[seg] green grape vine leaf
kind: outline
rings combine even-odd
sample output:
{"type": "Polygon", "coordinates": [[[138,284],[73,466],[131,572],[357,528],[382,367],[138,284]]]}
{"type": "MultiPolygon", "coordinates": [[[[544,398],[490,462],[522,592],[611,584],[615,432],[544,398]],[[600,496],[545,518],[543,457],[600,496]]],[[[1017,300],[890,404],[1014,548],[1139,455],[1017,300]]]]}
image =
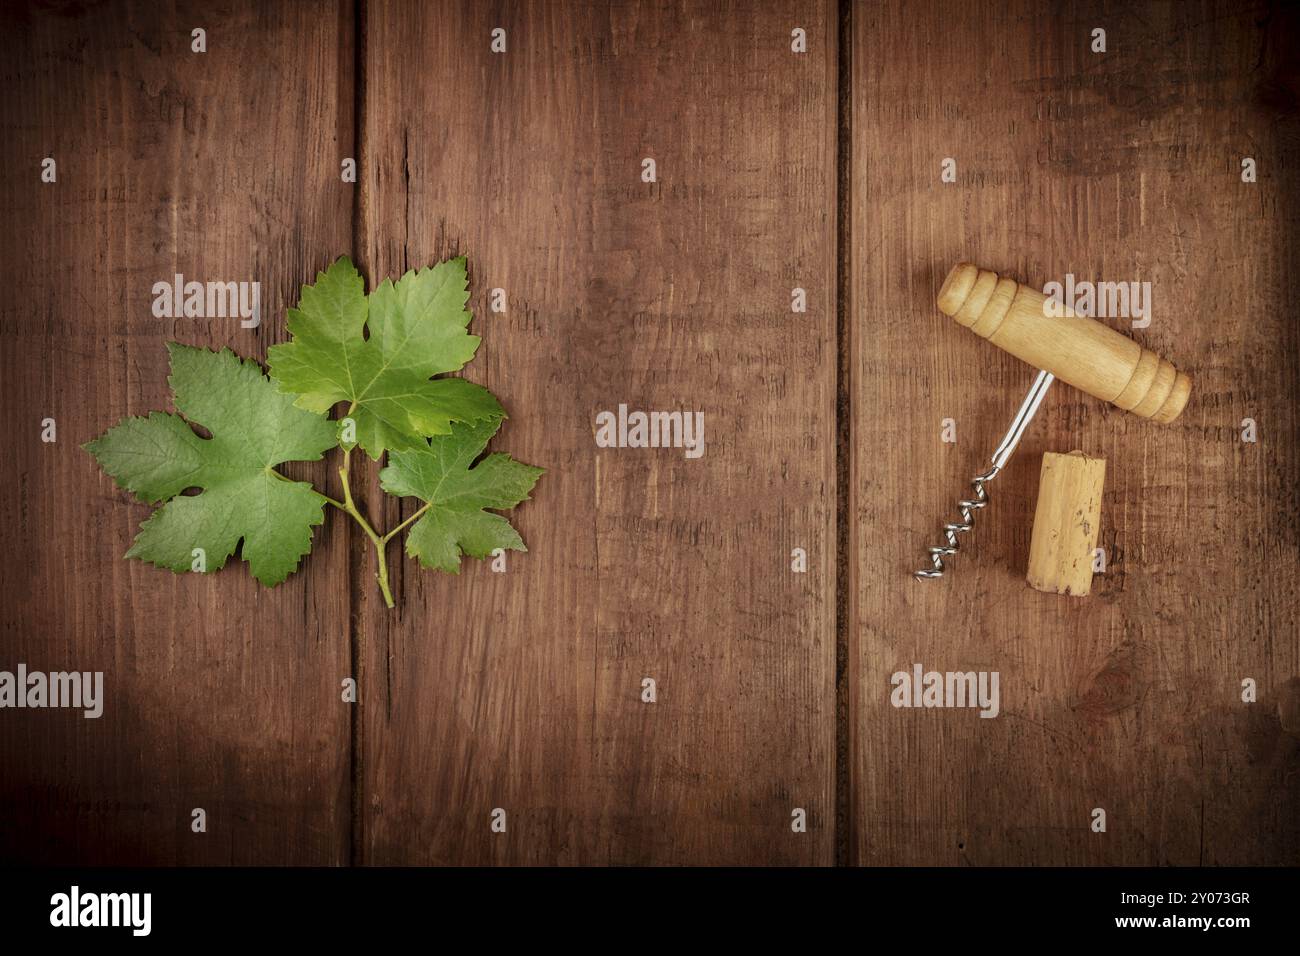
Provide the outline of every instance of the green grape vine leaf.
{"type": "Polygon", "coordinates": [[[387,279],[366,296],[362,278],[348,257],[341,257],[303,289],[298,309],[289,310],[287,325],[292,341],[269,348],[268,363],[272,378],[281,391],[294,394],[299,408],[323,413],[339,402],[349,402],[347,415],[355,424],[355,441],[375,461],[387,450],[416,449],[425,438],[448,433],[452,422],[473,422],[504,417],[504,410],[489,390],[460,378],[432,379],[436,375],[459,370],[472,359],[481,339],[465,331],[472,315],[465,308],[469,295],[465,258],[452,259],[422,270],[408,272],[395,283],[387,279]]]}
{"type": "Polygon", "coordinates": [[[144,521],[127,555],[178,572],[194,568],[195,549],[202,549],[205,571],[221,569],[243,539],[241,556],[260,583],[272,587],[285,579],[311,549],[312,528],[322,523],[325,500],[308,483],[288,480],[274,470],[284,462],[317,460],[337,443],[336,427],[323,416],[295,407],[291,397],[278,393],[254,361],[242,361],[228,349],[218,352],[169,343],[171,370],[169,381],[179,415],[158,412],[125,420],[85,446],[116,483],[149,504],[165,503],[144,521]],[[206,427],[212,438],[199,437],[190,424],[206,427]],[[202,489],[196,496],[182,494],[189,488],[202,489]]]}
{"type": "Polygon", "coordinates": [[[453,426],[450,435],[437,436],[415,448],[390,454],[388,466],[379,473],[383,491],[397,496],[418,498],[425,503],[407,534],[406,551],[423,566],[459,574],[462,553],[482,559],[498,549],[527,550],[518,532],[505,518],[484,509],[507,510],[525,501],[544,469],[523,464],[502,453],[491,454],[474,464],[500,426],[499,419],[453,426]]]}
{"type": "Polygon", "coordinates": [[[424,566],[458,574],[463,553],[481,559],[499,548],[526,551],[523,540],[506,519],[487,510],[508,510],[526,499],[543,471],[498,453],[475,463],[506,418],[502,406],[488,389],[459,378],[434,377],[458,370],[473,358],[480,340],[468,332],[468,283],[465,259],[454,259],[383,282],[367,297],[363,279],[347,257],[339,258],[302,291],[299,307],[288,312],[289,342],[269,349],[270,379],[257,363],[232,353],[168,343],[175,414],[160,412],[126,419],[84,446],[118,485],[157,508],[143,523],[127,555],[173,571],[217,571],[237,550],[258,582],[273,588],[298,568],[328,505],[349,515],[375,548],[379,589],[388,607],[393,607],[385,547],[408,526],[407,551],[424,566]],[[375,460],[390,454],[380,482],[388,494],[418,497],[425,503],[408,519],[384,534],[374,529],[353,498],[351,454],[357,445],[375,460]],[[314,461],[341,444],[341,500],[275,470],[286,461],[314,461]],[[325,413],[341,401],[349,404],[342,420],[330,420],[325,413]]]}

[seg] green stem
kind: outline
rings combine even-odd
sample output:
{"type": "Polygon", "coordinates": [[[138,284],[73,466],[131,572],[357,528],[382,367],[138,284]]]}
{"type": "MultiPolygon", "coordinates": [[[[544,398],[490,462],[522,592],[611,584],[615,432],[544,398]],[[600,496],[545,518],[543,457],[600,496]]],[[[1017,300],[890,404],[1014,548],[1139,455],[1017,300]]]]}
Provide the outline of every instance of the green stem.
{"type": "Polygon", "coordinates": [[[384,547],[377,544],[378,569],[377,578],[387,608],[391,610],[395,605],[391,592],[388,579],[388,572],[384,547]]]}
{"type": "MultiPolygon", "coordinates": [[[[315,491],[322,499],[347,513],[356,521],[376,550],[378,571],[376,576],[387,607],[391,609],[395,606],[389,584],[386,545],[395,536],[410,525],[428,510],[430,503],[424,505],[386,534],[378,534],[356,506],[350,486],[350,462],[352,449],[344,448],[343,461],[338,473],[342,483],[344,498],[341,502],[315,491]]],[[[353,402],[343,417],[349,417],[354,413],[356,406],[353,402]]],[[[283,480],[290,480],[272,471],[283,480]]]]}
{"type": "Polygon", "coordinates": [[[395,606],[389,584],[385,548],[387,537],[381,538],[357,508],[350,487],[350,450],[345,450],[343,464],[339,471],[344,493],[344,509],[357,522],[376,549],[378,564],[377,579],[387,607],[391,609],[395,606]]]}
{"type": "MultiPolygon", "coordinates": [[[[346,511],[345,505],[341,502],[315,490],[314,486],[309,491],[325,502],[341,510],[346,511]]],[[[304,482],[299,482],[289,478],[273,469],[268,469],[269,473],[274,477],[284,482],[296,484],[301,484],[304,482]]]]}
{"type": "MultiPolygon", "coordinates": [[[[350,487],[350,459],[351,449],[344,449],[342,468],[338,471],[342,484],[345,499],[341,502],[312,488],[312,493],[327,503],[349,514],[359,525],[376,549],[378,564],[377,579],[387,607],[391,609],[395,606],[389,583],[385,549],[389,540],[418,517],[428,508],[427,504],[391,531],[382,536],[377,533],[356,506],[350,487]]],[[[269,467],[268,472],[276,478],[289,483],[301,484],[269,467]]],[[[354,403],[347,412],[350,416],[355,409],[354,403]]]]}
{"type": "Polygon", "coordinates": [[[381,541],[385,543],[421,516],[432,505],[427,502],[406,519],[382,537],[381,541]]]}

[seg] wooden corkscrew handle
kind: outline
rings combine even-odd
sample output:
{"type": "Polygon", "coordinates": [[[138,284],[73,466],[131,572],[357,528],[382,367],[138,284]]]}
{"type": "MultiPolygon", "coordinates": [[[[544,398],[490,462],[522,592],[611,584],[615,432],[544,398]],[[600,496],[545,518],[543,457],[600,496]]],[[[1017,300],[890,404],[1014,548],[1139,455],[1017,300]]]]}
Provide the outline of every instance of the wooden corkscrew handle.
{"type": "Polygon", "coordinates": [[[1077,316],[1065,305],[1057,305],[1058,316],[1043,307],[1048,298],[1042,292],[965,262],[953,266],[938,295],[938,309],[973,331],[1026,362],[1087,393],[1140,416],[1165,424],[1177,418],[1188,402],[1191,386],[1190,376],[1177,370],[1170,362],[1131,339],[1094,319],[1077,316]]]}

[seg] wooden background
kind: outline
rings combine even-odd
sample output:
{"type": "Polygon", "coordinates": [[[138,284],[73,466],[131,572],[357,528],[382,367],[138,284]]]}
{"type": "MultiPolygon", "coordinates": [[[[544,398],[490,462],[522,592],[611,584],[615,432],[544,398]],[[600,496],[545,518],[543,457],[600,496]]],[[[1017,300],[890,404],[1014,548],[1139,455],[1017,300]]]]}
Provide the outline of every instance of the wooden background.
{"type": "MultiPolygon", "coordinates": [[[[1295,17],[1273,3],[960,3],[251,3],[45,3],[5,9],[0,337],[4,557],[0,562],[0,668],[105,670],[108,702],[99,721],[65,711],[0,711],[0,861],[36,862],[375,864],[733,864],[1300,863],[1300,471],[1297,178],[1295,17]],[[169,407],[164,342],[172,338],[265,358],[302,283],[346,251],[373,282],[454,254],[468,254],[480,352],[467,374],[495,390],[512,415],[494,445],[549,471],[515,519],[530,548],[499,575],[476,563],[457,578],[419,571],[393,548],[398,610],[378,602],[367,545],[332,515],[299,573],[269,592],[235,565],[210,577],[176,576],[121,558],[148,507],[128,501],[78,447],[126,415],[169,407]],[[908,578],[967,479],[982,468],[1034,373],[933,308],[943,273],[961,257],[1036,284],[1063,276],[1153,282],[1154,321],[1135,336],[1194,375],[1193,404],[1173,426],[1155,426],[1056,385],[948,579],[923,585],[908,578]],[[1101,539],[1111,562],[1088,599],[1052,598],[1022,582],[1040,453],[1080,447],[1109,460],[1101,539]],[[918,661],[928,669],[1001,671],[1002,715],[893,709],[888,675],[918,661]],[[173,275],[263,282],[264,324],[153,318],[150,288],[173,275]],[[705,411],[707,454],[595,448],[592,419],[618,406],[705,411]],[[357,676],[361,703],[341,703],[339,681],[357,676]],[[58,160],[58,184],[39,183],[43,157],[58,160]],[[1241,157],[1257,159],[1259,182],[1240,182],[1241,157]],[[657,680],[658,703],[640,703],[641,678],[657,680]],[[492,28],[507,29],[507,54],[489,52],[492,28]],[[189,832],[193,807],[207,809],[208,833],[189,832]],[[791,549],[808,551],[808,573],[790,573],[791,549]],[[507,290],[505,314],[486,308],[491,288],[507,290]],[[44,417],[58,419],[58,442],[39,442],[44,417]],[[208,53],[190,52],[192,28],[207,29],[208,53]],[[807,289],[808,312],[791,314],[792,288],[807,289]],[[1107,53],[1089,51],[1092,28],[1107,29],[1107,53]],[[1259,682],[1258,704],[1240,702],[1245,677],[1259,682]],[[339,179],[347,156],[358,158],[359,183],[339,179]],[[940,442],[941,419],[957,421],[958,443],[940,442]],[[1107,810],[1107,833],[1089,831],[1092,808],[1107,810]],[[957,160],[957,183],[939,182],[944,157],[957,160]],[[1258,422],[1258,443],[1239,440],[1244,417],[1258,422]],[[659,182],[640,182],[644,157],[656,159],[659,182]],[[489,831],[495,807],[508,811],[507,833],[489,831]],[[793,808],[807,809],[808,832],[791,832],[793,808]],[[808,52],[790,51],[793,28],[807,30],[808,52]]],[[[364,504],[386,527],[401,517],[372,481],[364,504]]],[[[298,472],[328,486],[325,462],[298,472]]]]}

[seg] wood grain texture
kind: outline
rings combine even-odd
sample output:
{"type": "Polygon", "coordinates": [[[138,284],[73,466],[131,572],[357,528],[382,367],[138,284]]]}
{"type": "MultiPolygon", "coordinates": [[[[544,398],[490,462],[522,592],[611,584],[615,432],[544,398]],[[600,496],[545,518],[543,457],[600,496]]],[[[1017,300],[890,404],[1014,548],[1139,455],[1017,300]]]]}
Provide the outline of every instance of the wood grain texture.
{"type": "Polygon", "coordinates": [[[473,562],[456,578],[420,571],[403,558],[398,612],[391,614],[369,593],[364,611],[363,860],[372,863],[828,863],[833,859],[834,789],[835,16],[828,4],[612,3],[370,6],[366,26],[362,263],[374,279],[460,253],[469,255],[480,353],[467,374],[494,389],[512,416],[492,446],[547,469],[530,502],[514,513],[530,553],[510,556],[504,575],[473,562]],[[629,408],[704,411],[706,454],[693,461],[677,450],[597,449],[593,438],[596,412],[629,408]],[[792,548],[808,550],[808,573],[790,573],[792,548]],[[808,30],[809,53],[791,53],[792,28],[808,30]],[[488,311],[489,289],[506,289],[507,312],[488,311]],[[808,290],[808,313],[791,314],[792,288],[808,290]],[[489,52],[492,28],[507,30],[507,54],[489,52]],[[809,832],[791,833],[791,811],[806,808],[809,832]],[[507,810],[507,833],[489,832],[492,809],[507,810]],[[642,678],[657,680],[658,703],[641,702],[642,678]],[[657,161],[658,183],[641,182],[643,157],[657,161]]]}
{"type": "Polygon", "coordinates": [[[162,10],[150,4],[50,4],[4,13],[3,203],[0,420],[10,440],[0,465],[4,486],[0,517],[9,539],[1,573],[3,668],[104,671],[106,708],[97,721],[71,711],[4,711],[0,719],[0,860],[47,863],[338,863],[348,855],[348,724],[338,690],[348,657],[346,536],[337,522],[318,532],[309,569],[272,592],[258,586],[238,560],[210,577],[175,575],[122,557],[149,509],[118,489],[79,446],[127,416],[171,407],[165,342],[172,339],[264,357],[265,345],[283,336],[283,312],[303,282],[349,245],[352,189],[339,182],[339,155],[352,136],[350,39],[333,4],[192,3],[162,10]],[[253,331],[230,319],[156,319],[151,312],[153,284],[180,272],[192,280],[262,281],[264,323],[253,331]],[[207,28],[208,53],[191,53],[190,30],[207,28]],[[57,183],[39,182],[41,159],[57,160],[57,183]],[[41,419],[57,419],[57,443],[40,442],[41,419]],[[207,810],[208,833],[191,833],[191,809],[207,810]]]}
{"type": "Polygon", "coordinates": [[[852,294],[855,305],[853,536],[856,555],[852,717],[856,862],[867,864],[1294,864],[1300,857],[1300,743],[1277,716],[1293,710],[1300,608],[1300,462],[1297,457],[1296,190],[1294,17],[1271,4],[933,2],[854,6],[852,294]],[[1149,329],[1109,320],[1194,376],[1193,400],[1179,420],[1165,427],[1136,419],[1066,386],[1056,385],[943,581],[909,579],[970,477],[981,471],[1035,374],[1031,368],[956,326],[934,307],[938,287],[952,262],[969,259],[1033,285],[1065,277],[1151,281],[1155,312],[1149,329]],[[1085,601],[1037,593],[1023,579],[1041,453],[1074,448],[1108,459],[1101,542],[1111,562],[1085,601]],[[983,721],[971,710],[907,710],[890,707],[890,674],[917,662],[936,670],[995,670],[1001,672],[1001,716],[983,721]],[[1107,29],[1108,53],[1089,51],[1092,28],[1107,29]],[[1259,182],[1242,183],[1240,159],[1257,159],[1259,182]],[[1260,702],[1241,703],[1242,679],[1258,681],[1260,702]],[[1246,416],[1259,422],[1259,443],[1239,440],[1246,416]],[[943,158],[957,159],[957,183],[940,183],[943,158]],[[957,421],[957,444],[939,440],[943,418],[957,421]],[[1107,833],[1090,832],[1091,810],[1107,812],[1107,833]]]}
{"type": "MultiPolygon", "coordinates": [[[[1297,281],[1298,16],[1281,4],[1212,2],[593,2],[75,3],[52,0],[1,11],[0,197],[7,228],[0,240],[0,425],[12,441],[0,464],[9,552],[0,563],[0,668],[104,670],[109,698],[99,721],[62,711],[0,711],[0,861],[63,863],[564,864],[1294,864],[1300,861],[1300,440],[1297,281]],[[492,447],[549,470],[514,520],[529,546],[501,575],[474,561],[457,577],[422,571],[390,545],[398,609],[383,609],[366,540],[332,515],[300,573],[269,592],[236,563],[212,577],[176,576],[121,558],[149,508],[129,501],[78,446],[125,416],[170,407],[164,342],[173,339],[265,357],[304,281],[349,249],[371,282],[457,254],[468,255],[480,353],[466,375],[493,388],[511,415],[492,447]],[[909,578],[1001,436],[1035,372],[938,312],[934,300],[948,267],[964,258],[1036,287],[1064,277],[1152,282],[1155,315],[1148,329],[1104,320],[1195,377],[1191,404],[1171,425],[1143,421],[1058,382],[942,582],[909,578]],[[1024,582],[1041,454],[1077,448],[1108,460],[1100,539],[1110,562],[1086,599],[1035,593],[1024,582]],[[263,282],[263,327],[151,316],[151,285],[174,275],[263,282]],[[891,708],[889,675],[919,662],[927,669],[1000,671],[1001,714],[891,708]],[[617,407],[705,412],[706,454],[595,447],[594,415],[617,407]],[[837,676],[837,597],[846,611],[847,659],[837,676]],[[341,704],[339,680],[359,678],[361,706],[341,704]],[[360,184],[339,181],[342,157],[358,156],[360,184]],[[39,183],[43,157],[58,159],[58,184],[39,183]],[[191,808],[208,810],[208,834],[189,832],[191,808]],[[208,30],[208,53],[190,53],[190,29],[208,30]],[[39,442],[44,417],[57,418],[58,443],[39,442]],[[1257,160],[1258,183],[1240,182],[1242,157],[1257,160]],[[807,549],[808,573],[791,573],[791,549],[807,549]],[[1107,29],[1108,53],[1089,51],[1093,28],[1107,29]],[[808,833],[791,833],[793,808],[808,810],[808,833]],[[1258,681],[1259,703],[1241,702],[1242,679],[1258,681]],[[939,182],[943,158],[957,160],[957,183],[939,182]],[[807,30],[808,53],[790,52],[793,28],[807,30]],[[494,27],[507,30],[507,53],[489,51],[494,27]],[[1089,831],[1094,807],[1107,810],[1107,833],[1089,831]],[[791,313],[793,288],[807,290],[808,312],[791,313]],[[940,441],[943,418],[957,421],[957,444],[940,441]],[[658,183],[641,182],[643,158],[657,161],[658,183]],[[657,681],[657,703],[641,702],[642,678],[657,681]],[[507,832],[489,830],[493,808],[507,811],[507,832]]],[[[372,464],[364,504],[385,529],[412,511],[379,495],[372,464]]],[[[295,471],[337,491],[325,464],[295,471]]]]}

